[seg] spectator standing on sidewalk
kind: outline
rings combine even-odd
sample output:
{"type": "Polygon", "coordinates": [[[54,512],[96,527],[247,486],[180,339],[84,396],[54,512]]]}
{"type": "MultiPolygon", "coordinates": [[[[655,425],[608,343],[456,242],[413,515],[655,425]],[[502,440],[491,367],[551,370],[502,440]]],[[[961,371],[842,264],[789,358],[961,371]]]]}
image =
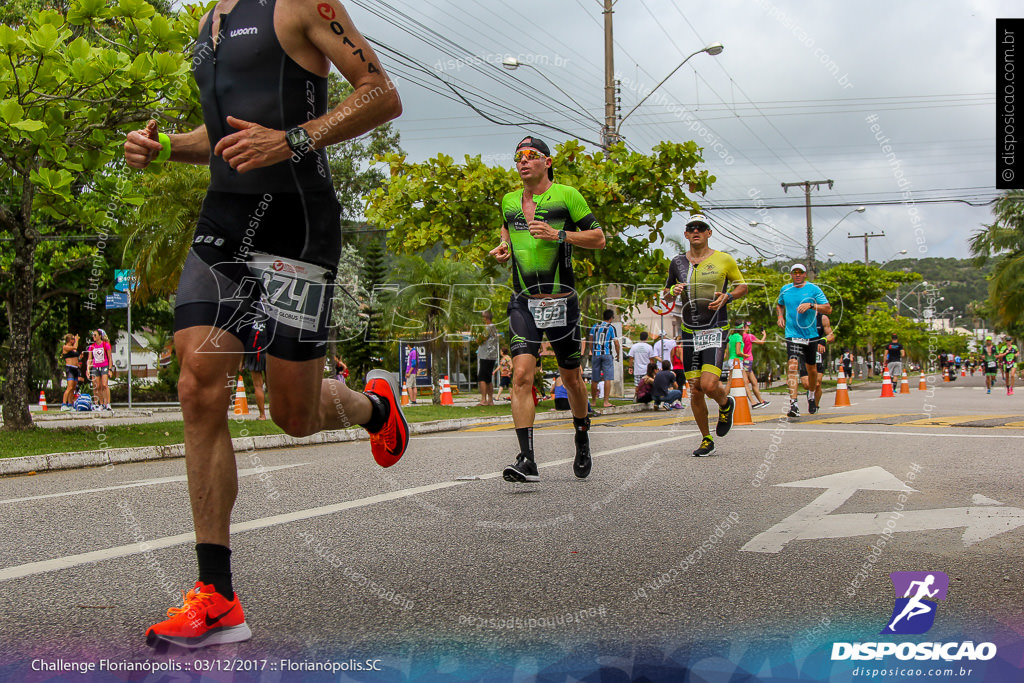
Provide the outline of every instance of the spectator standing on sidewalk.
{"type": "Polygon", "coordinates": [[[620,346],[619,341],[616,337],[616,331],[611,321],[614,315],[613,310],[607,309],[603,313],[603,322],[595,323],[590,329],[584,344],[584,355],[586,350],[586,344],[590,345],[592,350],[591,363],[591,391],[592,403],[596,405],[598,397],[598,387],[600,382],[604,381],[604,397],[603,408],[613,407],[610,401],[611,382],[614,378],[614,363],[620,356],[620,346]]]}

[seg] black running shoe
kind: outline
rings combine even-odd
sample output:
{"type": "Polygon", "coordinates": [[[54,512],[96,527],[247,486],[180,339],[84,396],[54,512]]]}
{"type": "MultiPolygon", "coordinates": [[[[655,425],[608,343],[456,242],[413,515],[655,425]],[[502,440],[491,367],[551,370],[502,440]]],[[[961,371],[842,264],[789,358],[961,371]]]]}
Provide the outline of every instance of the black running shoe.
{"type": "Polygon", "coordinates": [[[693,456],[700,457],[706,457],[712,455],[715,451],[715,446],[713,438],[710,435],[703,438],[699,448],[693,451],[693,456]]]}
{"type": "Polygon", "coordinates": [[[809,414],[815,414],[818,409],[816,402],[814,398],[808,398],[808,410],[809,414]]]}
{"type": "Polygon", "coordinates": [[[798,405],[796,401],[791,401],[789,411],[786,415],[791,418],[799,417],[800,415],[799,409],[798,405]]]}
{"type": "Polygon", "coordinates": [[[591,455],[588,431],[577,431],[574,436],[576,452],[573,464],[573,473],[579,479],[584,479],[590,474],[592,466],[592,459],[591,455]]]}
{"type": "Polygon", "coordinates": [[[506,467],[503,472],[503,479],[512,483],[518,483],[539,482],[538,470],[535,462],[529,459],[521,453],[517,458],[516,462],[506,467]]]}
{"type": "Polygon", "coordinates": [[[728,434],[732,426],[734,413],[735,403],[734,397],[728,396],[726,407],[720,407],[720,411],[716,428],[716,436],[723,437],[728,434]]]}

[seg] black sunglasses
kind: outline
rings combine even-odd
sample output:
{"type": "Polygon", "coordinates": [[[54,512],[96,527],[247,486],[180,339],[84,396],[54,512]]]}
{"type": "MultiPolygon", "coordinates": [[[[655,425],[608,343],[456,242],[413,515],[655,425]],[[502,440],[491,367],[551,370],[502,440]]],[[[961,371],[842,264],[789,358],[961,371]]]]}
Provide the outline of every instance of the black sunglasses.
{"type": "Polygon", "coordinates": [[[685,232],[698,232],[702,233],[710,230],[710,227],[703,225],[696,225],[694,226],[688,226],[685,228],[685,232]]]}

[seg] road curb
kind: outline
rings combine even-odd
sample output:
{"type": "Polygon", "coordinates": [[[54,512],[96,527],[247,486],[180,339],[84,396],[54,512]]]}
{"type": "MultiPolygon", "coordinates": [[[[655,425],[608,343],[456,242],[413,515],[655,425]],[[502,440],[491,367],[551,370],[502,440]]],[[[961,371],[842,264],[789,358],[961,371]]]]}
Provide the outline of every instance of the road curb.
{"type": "MultiPolygon", "coordinates": [[[[26,456],[0,459],[0,477],[47,471],[57,471],[90,467],[112,466],[118,464],[184,457],[184,444],[172,445],[120,448],[26,456]]],[[[269,449],[368,440],[369,436],[363,429],[328,430],[306,437],[298,438],[280,434],[233,438],[232,443],[236,453],[269,449]]],[[[457,430],[477,424],[512,423],[512,415],[506,416],[457,418],[410,424],[410,435],[430,434],[457,430]]],[[[601,410],[603,415],[632,413],[645,411],[646,406],[638,404],[629,404],[601,410]]],[[[542,419],[571,419],[571,411],[558,411],[537,414],[542,419]]]]}

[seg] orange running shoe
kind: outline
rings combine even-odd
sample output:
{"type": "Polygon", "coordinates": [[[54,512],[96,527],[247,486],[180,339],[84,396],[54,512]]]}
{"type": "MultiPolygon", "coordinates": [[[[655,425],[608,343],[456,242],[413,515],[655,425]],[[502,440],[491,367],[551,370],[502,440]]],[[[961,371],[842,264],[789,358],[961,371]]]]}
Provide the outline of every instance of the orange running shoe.
{"type": "Polygon", "coordinates": [[[236,591],[234,600],[230,601],[215,591],[214,587],[197,581],[194,588],[183,595],[183,607],[172,607],[167,610],[168,619],[149,628],[146,633],[146,644],[154,648],[161,641],[187,648],[198,648],[213,645],[245,641],[251,639],[251,632],[245,620],[244,613],[236,591]]]}
{"type": "Polygon", "coordinates": [[[388,420],[378,432],[371,434],[371,449],[376,462],[383,467],[389,467],[397,463],[404,453],[408,444],[409,426],[402,412],[398,387],[398,375],[382,370],[371,370],[367,376],[367,384],[364,391],[376,395],[390,407],[388,420]]]}

